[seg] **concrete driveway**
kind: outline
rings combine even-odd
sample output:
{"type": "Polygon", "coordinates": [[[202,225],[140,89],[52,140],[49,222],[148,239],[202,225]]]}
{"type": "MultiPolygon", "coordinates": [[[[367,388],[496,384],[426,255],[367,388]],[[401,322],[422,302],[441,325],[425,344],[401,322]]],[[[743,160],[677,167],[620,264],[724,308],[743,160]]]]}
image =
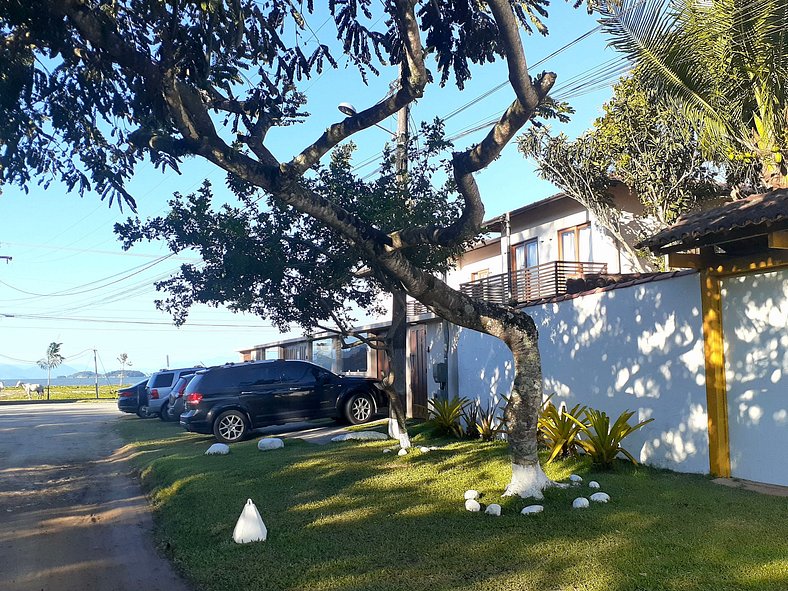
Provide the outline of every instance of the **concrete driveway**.
{"type": "Polygon", "coordinates": [[[0,588],[6,591],[185,591],[189,588],[173,571],[169,563],[156,553],[151,534],[152,523],[149,508],[129,465],[119,451],[122,444],[111,427],[120,414],[113,403],[94,403],[15,405],[0,405],[0,588]]]}

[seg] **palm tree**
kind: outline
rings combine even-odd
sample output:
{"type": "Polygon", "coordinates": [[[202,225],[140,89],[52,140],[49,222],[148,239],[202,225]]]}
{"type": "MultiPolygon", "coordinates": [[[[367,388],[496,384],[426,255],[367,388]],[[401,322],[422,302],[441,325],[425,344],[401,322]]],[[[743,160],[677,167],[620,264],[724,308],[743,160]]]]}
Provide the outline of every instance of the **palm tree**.
{"type": "Polygon", "coordinates": [[[125,353],[121,353],[117,359],[121,364],[121,370],[120,374],[119,385],[123,384],[124,372],[126,366],[131,367],[132,363],[128,359],[128,355],[125,353]]]}
{"type": "Polygon", "coordinates": [[[612,38],[611,45],[626,54],[641,68],[646,81],[668,100],[677,102],[689,120],[694,123],[704,156],[758,188],[770,189],[788,186],[788,171],[785,159],[788,154],[788,103],[786,95],[788,76],[788,1],[779,0],[609,0],[604,3],[602,27],[612,38]]]}
{"type": "Polygon", "coordinates": [[[50,397],[51,370],[59,366],[64,361],[64,357],[60,352],[61,343],[51,342],[46,351],[46,356],[37,362],[38,366],[48,371],[47,382],[47,401],[50,397]]]}

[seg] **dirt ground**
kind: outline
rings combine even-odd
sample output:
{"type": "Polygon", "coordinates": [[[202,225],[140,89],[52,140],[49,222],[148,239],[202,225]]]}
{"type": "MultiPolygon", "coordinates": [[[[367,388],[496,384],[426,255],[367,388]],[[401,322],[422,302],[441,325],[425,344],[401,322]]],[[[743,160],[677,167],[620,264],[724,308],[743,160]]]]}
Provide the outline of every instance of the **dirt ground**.
{"type": "Polygon", "coordinates": [[[0,588],[5,591],[185,591],[189,588],[174,572],[169,563],[156,552],[151,534],[152,522],[147,502],[131,472],[130,467],[119,450],[121,443],[113,431],[112,424],[120,414],[113,403],[0,405],[0,588]]]}

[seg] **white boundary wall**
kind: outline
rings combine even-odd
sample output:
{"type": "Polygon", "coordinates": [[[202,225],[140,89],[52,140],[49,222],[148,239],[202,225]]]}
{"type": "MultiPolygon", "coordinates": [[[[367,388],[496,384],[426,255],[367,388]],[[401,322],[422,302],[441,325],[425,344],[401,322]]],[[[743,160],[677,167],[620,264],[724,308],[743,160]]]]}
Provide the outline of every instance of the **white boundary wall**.
{"type": "Polygon", "coordinates": [[[788,278],[788,272],[779,270],[745,276],[724,278],[722,282],[722,321],[725,349],[728,421],[730,443],[731,473],[733,477],[788,486],[788,379],[788,278]]]}
{"type": "MultiPolygon", "coordinates": [[[[709,473],[709,465],[705,378],[699,275],[691,274],[587,295],[555,303],[526,308],[537,323],[546,395],[555,392],[553,402],[571,407],[579,403],[605,411],[614,418],[626,409],[636,411],[632,420],[656,419],[625,440],[625,447],[643,463],[685,472],[709,473]]],[[[500,340],[473,331],[453,326],[452,352],[454,381],[450,385],[451,394],[480,399],[483,405],[509,391],[512,380],[512,356],[500,340]]]]}

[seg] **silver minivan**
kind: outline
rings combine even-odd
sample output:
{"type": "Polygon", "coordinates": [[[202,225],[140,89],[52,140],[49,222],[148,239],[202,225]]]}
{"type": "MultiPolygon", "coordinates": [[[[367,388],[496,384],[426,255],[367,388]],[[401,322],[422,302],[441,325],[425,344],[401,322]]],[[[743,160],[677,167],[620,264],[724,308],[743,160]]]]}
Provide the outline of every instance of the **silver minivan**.
{"type": "Polygon", "coordinates": [[[173,369],[164,369],[154,373],[150,377],[145,387],[144,400],[140,400],[140,415],[149,417],[158,416],[166,416],[168,404],[169,393],[182,374],[190,374],[205,368],[201,366],[196,367],[173,369]]]}

